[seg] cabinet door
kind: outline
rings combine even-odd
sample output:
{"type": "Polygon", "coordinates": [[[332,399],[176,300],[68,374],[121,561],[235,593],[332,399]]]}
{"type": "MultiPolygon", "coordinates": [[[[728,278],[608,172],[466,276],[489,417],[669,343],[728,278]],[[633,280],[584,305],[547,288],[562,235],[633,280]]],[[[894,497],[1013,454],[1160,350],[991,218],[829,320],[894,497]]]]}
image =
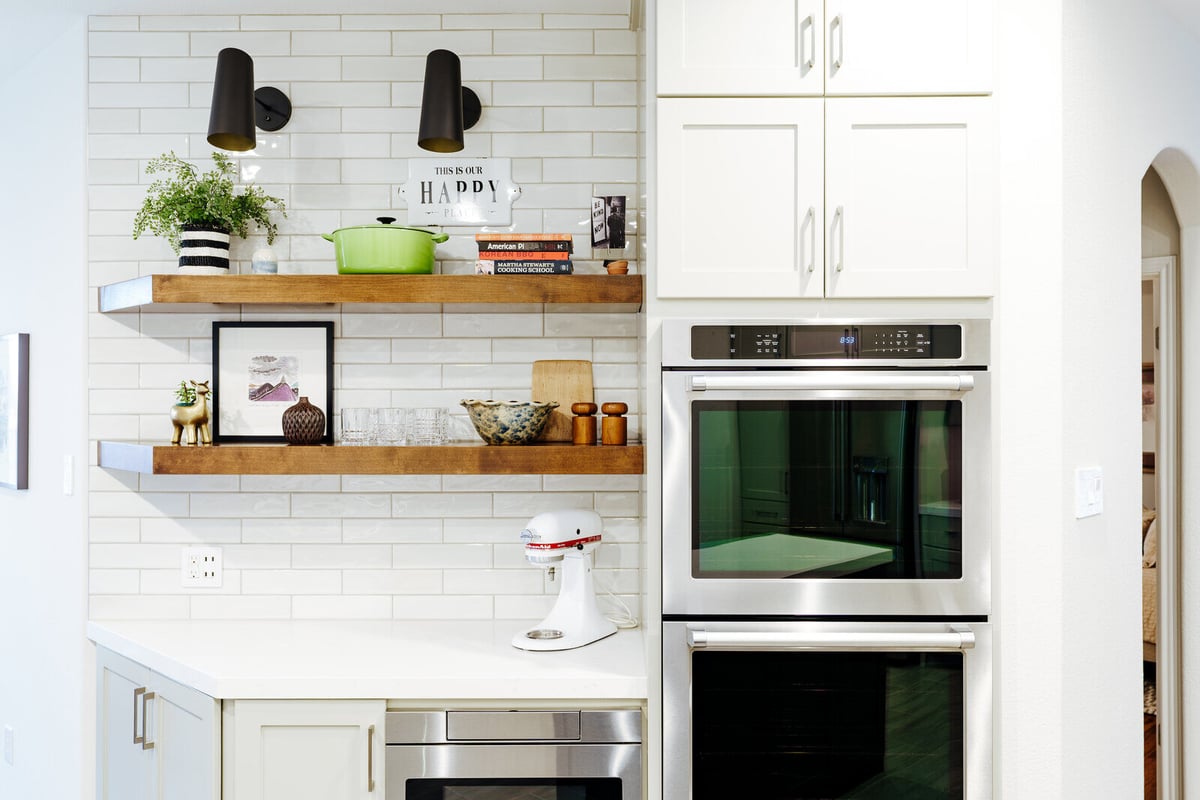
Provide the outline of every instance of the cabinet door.
{"type": "Polygon", "coordinates": [[[993,0],[827,0],[825,12],[826,62],[825,95],[949,94],[987,93],[991,91],[993,62],[993,0]]]}
{"type": "Polygon", "coordinates": [[[154,756],[153,750],[144,749],[140,740],[143,732],[143,696],[149,689],[150,671],[145,667],[122,657],[104,648],[97,648],[97,784],[96,797],[100,800],[147,800],[151,797],[154,756]]]}
{"type": "Polygon", "coordinates": [[[982,297],[991,295],[994,257],[994,159],[989,98],[830,99],[826,101],[826,295],[832,297],[982,297]]]}
{"type": "Polygon", "coordinates": [[[745,0],[735,3],[724,0],[659,0],[657,7],[657,95],[821,95],[823,88],[822,70],[824,39],[821,22],[822,0],[745,0]]]}
{"type": "Polygon", "coordinates": [[[822,293],[823,166],[822,151],[822,100],[814,98],[734,99],[669,98],[657,101],[656,243],[657,289],[659,297],[820,297],[822,293]]]}
{"type": "Polygon", "coordinates": [[[154,672],[151,677],[151,687],[155,696],[149,707],[147,735],[153,743],[156,762],[156,790],[154,796],[162,800],[219,800],[220,750],[219,701],[193,689],[181,685],[154,672]]]}
{"type": "Polygon", "coordinates": [[[384,797],[383,761],[384,701],[272,701],[240,700],[225,704],[224,751],[225,800],[379,800],[384,797]]]}

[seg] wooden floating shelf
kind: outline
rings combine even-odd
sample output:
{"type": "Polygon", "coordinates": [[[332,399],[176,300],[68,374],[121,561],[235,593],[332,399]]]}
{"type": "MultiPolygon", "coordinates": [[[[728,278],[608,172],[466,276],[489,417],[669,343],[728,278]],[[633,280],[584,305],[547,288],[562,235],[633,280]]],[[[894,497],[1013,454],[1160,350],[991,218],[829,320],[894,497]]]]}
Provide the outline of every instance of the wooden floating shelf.
{"type": "Polygon", "coordinates": [[[644,447],[640,445],[614,446],[576,446],[568,444],[542,444],[511,446],[489,446],[482,443],[461,443],[438,446],[291,446],[280,444],[252,444],[189,446],[127,441],[99,441],[98,463],[100,467],[149,474],[173,475],[222,474],[271,475],[298,474],[642,474],[644,470],[644,447]]]}
{"type": "Polygon", "coordinates": [[[154,274],[99,287],[99,310],[106,313],[162,304],[200,303],[255,304],[411,303],[592,304],[611,306],[618,311],[638,311],[643,302],[643,275],[257,275],[203,276],[168,274],[154,274]]]}

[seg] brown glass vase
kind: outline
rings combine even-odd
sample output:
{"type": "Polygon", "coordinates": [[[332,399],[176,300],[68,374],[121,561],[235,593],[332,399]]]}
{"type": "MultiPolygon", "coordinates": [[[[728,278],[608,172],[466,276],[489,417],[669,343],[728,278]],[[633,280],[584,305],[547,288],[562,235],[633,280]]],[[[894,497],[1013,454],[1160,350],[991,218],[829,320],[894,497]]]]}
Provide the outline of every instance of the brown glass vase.
{"type": "Polygon", "coordinates": [[[311,445],[321,443],[325,437],[326,425],[326,418],[321,409],[309,403],[307,396],[301,396],[297,403],[284,411],[282,417],[282,427],[284,438],[289,444],[298,445],[311,445]]]}

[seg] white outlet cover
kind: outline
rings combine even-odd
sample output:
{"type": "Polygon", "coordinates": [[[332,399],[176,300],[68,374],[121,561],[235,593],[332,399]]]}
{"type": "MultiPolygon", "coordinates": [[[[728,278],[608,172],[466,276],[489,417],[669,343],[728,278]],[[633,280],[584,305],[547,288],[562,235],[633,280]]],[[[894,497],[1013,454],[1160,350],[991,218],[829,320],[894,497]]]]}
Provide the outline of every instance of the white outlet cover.
{"type": "Polygon", "coordinates": [[[183,548],[181,559],[181,586],[188,588],[220,588],[223,582],[223,565],[220,547],[189,546],[183,548]]]}
{"type": "Polygon", "coordinates": [[[1103,510],[1103,472],[1101,467],[1077,468],[1075,474],[1075,484],[1076,518],[1080,519],[1101,514],[1103,510]]]}

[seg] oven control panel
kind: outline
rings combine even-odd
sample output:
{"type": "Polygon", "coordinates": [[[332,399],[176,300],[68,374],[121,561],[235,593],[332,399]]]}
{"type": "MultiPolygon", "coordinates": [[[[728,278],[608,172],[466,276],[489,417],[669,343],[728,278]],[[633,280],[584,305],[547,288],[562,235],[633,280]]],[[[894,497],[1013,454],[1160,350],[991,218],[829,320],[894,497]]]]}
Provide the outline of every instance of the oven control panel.
{"type": "Polygon", "coordinates": [[[963,335],[961,325],[899,324],[861,325],[843,324],[839,325],[694,325],[691,329],[691,358],[696,359],[758,360],[763,359],[956,359],[962,356],[963,335]]]}

